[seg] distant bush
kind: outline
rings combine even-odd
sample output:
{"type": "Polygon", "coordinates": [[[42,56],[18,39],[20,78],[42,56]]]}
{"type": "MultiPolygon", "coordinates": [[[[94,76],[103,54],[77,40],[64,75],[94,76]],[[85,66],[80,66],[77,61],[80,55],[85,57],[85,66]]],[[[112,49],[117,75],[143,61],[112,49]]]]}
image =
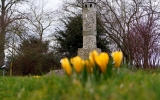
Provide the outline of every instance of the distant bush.
{"type": "Polygon", "coordinates": [[[54,54],[53,52],[49,52],[48,54],[48,47],[49,43],[50,42],[46,41],[43,42],[38,40],[40,39],[34,38],[33,37],[28,40],[24,40],[20,46],[19,48],[19,52],[15,57],[14,55],[13,66],[13,75],[41,75],[46,73],[50,71],[51,70],[56,69],[60,66],[59,65],[55,60],[54,58],[54,54]]]}

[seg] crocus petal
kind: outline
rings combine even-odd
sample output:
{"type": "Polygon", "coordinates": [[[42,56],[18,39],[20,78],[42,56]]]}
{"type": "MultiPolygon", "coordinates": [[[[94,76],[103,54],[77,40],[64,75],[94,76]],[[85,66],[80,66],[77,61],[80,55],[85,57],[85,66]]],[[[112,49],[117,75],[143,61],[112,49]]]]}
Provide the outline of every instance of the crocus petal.
{"type": "Polygon", "coordinates": [[[117,52],[112,52],[112,57],[115,64],[113,65],[117,68],[119,68],[121,64],[123,57],[123,53],[120,51],[115,51],[117,52]]]}
{"type": "Polygon", "coordinates": [[[63,58],[61,61],[61,65],[62,67],[68,75],[71,75],[72,73],[72,68],[68,59],[69,58],[63,58]]]}
{"type": "Polygon", "coordinates": [[[84,62],[82,58],[78,56],[75,57],[71,59],[71,63],[72,63],[74,68],[77,73],[80,73],[82,70],[84,66],[84,62]]]}
{"type": "Polygon", "coordinates": [[[91,52],[90,52],[89,56],[89,60],[93,67],[95,64],[95,57],[98,56],[98,52],[95,50],[91,52]]]}
{"type": "Polygon", "coordinates": [[[97,64],[100,68],[100,69],[102,72],[103,73],[104,73],[107,67],[109,59],[109,55],[106,53],[103,52],[101,53],[97,56],[96,56],[95,60],[97,64]]]}
{"type": "Polygon", "coordinates": [[[85,60],[85,65],[87,69],[88,72],[91,73],[93,72],[93,68],[90,62],[88,61],[90,60],[85,60]]]}

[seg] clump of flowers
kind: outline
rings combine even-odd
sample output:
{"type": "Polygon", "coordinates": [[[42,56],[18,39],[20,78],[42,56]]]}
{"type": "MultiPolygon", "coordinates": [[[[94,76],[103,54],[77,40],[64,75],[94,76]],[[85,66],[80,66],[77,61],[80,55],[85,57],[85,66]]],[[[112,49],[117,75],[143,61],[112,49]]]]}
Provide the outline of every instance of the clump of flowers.
{"type": "Polygon", "coordinates": [[[111,58],[108,53],[104,52],[99,53],[95,50],[91,52],[90,51],[89,58],[87,60],[83,60],[82,58],[78,56],[74,57],[69,60],[68,58],[63,58],[61,61],[61,65],[62,67],[65,71],[68,76],[73,76],[78,75],[75,77],[83,83],[90,79],[91,80],[98,81],[102,79],[107,79],[105,78],[111,77],[112,73],[112,69],[113,67],[118,68],[120,67],[123,57],[123,53],[121,51],[117,51],[113,52],[112,51],[111,58]]]}
{"type": "Polygon", "coordinates": [[[40,78],[42,76],[35,75],[37,76],[32,76],[35,78],[40,78]]]}

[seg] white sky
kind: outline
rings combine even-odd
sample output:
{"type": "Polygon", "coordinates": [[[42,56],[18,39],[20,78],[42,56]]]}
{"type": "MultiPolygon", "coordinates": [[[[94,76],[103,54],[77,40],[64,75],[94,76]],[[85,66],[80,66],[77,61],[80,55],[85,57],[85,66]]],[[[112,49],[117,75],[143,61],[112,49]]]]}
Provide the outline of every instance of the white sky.
{"type": "Polygon", "coordinates": [[[57,9],[60,5],[61,3],[62,5],[62,0],[48,0],[48,2],[49,6],[48,4],[49,8],[57,9]]]}

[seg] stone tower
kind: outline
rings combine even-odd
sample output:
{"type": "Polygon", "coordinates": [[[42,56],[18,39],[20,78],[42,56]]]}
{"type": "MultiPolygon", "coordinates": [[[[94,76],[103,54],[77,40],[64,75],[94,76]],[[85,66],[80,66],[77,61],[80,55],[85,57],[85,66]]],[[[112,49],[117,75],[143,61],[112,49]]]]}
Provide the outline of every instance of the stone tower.
{"type": "Polygon", "coordinates": [[[94,51],[92,50],[97,50],[98,52],[102,51],[98,48],[97,47],[96,36],[97,34],[96,25],[97,27],[96,23],[97,25],[96,18],[96,4],[95,0],[84,0],[83,7],[82,11],[83,9],[82,17],[83,15],[83,48],[79,48],[78,51],[78,55],[84,59],[87,59],[89,54],[89,52],[94,51]]]}

